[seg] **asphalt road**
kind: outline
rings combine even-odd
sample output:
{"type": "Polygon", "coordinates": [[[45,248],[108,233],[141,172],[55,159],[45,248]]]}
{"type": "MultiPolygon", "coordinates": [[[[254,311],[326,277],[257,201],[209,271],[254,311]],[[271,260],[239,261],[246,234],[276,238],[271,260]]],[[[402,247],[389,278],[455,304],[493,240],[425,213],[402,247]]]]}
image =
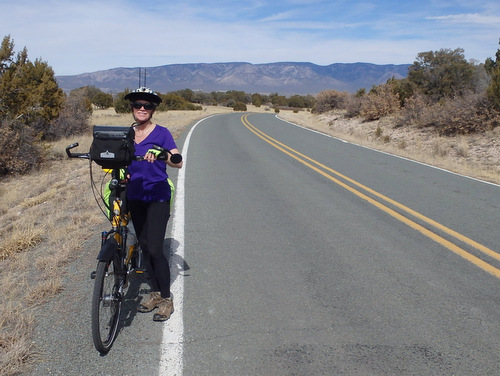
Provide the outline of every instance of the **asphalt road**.
{"type": "Polygon", "coordinates": [[[46,309],[46,318],[37,329],[36,344],[42,351],[42,360],[32,374],[91,375],[328,375],[499,375],[500,356],[500,259],[494,250],[499,249],[499,187],[337,140],[281,121],[272,114],[250,114],[236,113],[212,117],[201,122],[178,143],[187,148],[185,169],[179,172],[177,206],[166,248],[171,248],[176,312],[165,325],[151,322],[152,314],[135,314],[135,309],[148,281],[136,278],[128,293],[122,330],[111,352],[102,358],[93,349],[89,328],[91,282],[87,276],[95,261],[86,254],[73,266],[71,277],[82,283],[67,290],[46,309]]]}

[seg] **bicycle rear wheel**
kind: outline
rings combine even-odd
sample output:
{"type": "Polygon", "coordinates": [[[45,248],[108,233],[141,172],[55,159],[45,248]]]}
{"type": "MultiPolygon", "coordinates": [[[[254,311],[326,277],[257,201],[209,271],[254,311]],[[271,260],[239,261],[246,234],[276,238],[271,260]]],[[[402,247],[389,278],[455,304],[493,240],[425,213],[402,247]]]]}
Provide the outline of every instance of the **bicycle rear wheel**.
{"type": "Polygon", "coordinates": [[[114,256],[110,261],[99,261],[97,267],[96,272],[94,289],[92,301],[91,323],[93,340],[95,348],[102,353],[107,353],[110,349],[117,334],[122,302],[122,298],[120,290],[121,277],[120,276],[120,265],[118,256],[114,256]]]}

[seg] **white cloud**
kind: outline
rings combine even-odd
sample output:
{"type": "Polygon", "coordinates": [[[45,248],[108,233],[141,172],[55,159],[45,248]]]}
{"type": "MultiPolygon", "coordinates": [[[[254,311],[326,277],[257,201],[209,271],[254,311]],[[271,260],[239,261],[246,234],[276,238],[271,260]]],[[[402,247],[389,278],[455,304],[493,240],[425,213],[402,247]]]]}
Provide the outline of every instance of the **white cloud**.
{"type": "Polygon", "coordinates": [[[475,13],[473,14],[460,14],[450,15],[431,17],[427,17],[427,19],[462,24],[470,23],[475,24],[486,25],[490,25],[498,27],[500,24],[500,16],[484,15],[475,13]]]}

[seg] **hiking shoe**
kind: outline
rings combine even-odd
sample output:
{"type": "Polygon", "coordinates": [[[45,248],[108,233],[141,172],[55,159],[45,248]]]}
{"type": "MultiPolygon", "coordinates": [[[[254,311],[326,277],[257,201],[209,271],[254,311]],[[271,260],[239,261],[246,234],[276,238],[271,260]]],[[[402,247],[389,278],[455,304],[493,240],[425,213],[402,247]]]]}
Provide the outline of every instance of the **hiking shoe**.
{"type": "Polygon", "coordinates": [[[162,300],[160,292],[152,292],[149,297],[145,302],[141,303],[137,309],[138,312],[146,313],[151,311],[159,306],[160,302],[162,302],[162,300]]]}
{"type": "Polygon", "coordinates": [[[154,314],[153,319],[153,321],[165,321],[169,319],[171,315],[174,312],[173,301],[171,297],[169,298],[165,298],[161,299],[161,301],[158,306],[158,311],[154,314]]]}

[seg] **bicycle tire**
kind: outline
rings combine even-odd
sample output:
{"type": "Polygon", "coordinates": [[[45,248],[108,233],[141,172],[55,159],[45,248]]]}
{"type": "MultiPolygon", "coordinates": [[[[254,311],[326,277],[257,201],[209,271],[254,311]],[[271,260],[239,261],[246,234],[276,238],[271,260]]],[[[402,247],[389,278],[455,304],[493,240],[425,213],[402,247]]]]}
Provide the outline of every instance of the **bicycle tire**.
{"type": "Polygon", "coordinates": [[[121,310],[122,300],[120,289],[121,278],[119,273],[120,267],[118,256],[114,256],[110,261],[99,261],[97,265],[92,302],[91,323],[93,341],[96,349],[103,354],[107,353],[110,349],[116,337],[118,329],[121,310]]]}

